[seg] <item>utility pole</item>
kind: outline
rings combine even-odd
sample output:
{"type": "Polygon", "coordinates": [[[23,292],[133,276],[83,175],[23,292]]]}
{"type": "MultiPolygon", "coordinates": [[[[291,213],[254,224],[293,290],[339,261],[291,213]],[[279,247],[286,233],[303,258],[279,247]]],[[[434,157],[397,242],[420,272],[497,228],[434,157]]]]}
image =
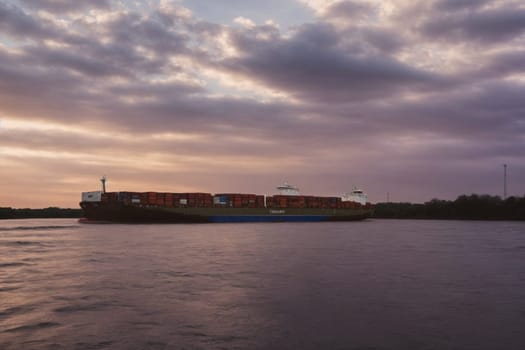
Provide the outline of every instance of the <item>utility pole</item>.
{"type": "Polygon", "coordinates": [[[507,196],[507,164],[503,164],[504,170],[504,184],[503,190],[504,188],[503,195],[503,199],[506,200],[507,196]]]}
{"type": "Polygon", "coordinates": [[[387,203],[391,202],[390,201],[390,195],[388,191],[387,194],[386,198],[387,196],[386,200],[387,198],[387,203]]]}

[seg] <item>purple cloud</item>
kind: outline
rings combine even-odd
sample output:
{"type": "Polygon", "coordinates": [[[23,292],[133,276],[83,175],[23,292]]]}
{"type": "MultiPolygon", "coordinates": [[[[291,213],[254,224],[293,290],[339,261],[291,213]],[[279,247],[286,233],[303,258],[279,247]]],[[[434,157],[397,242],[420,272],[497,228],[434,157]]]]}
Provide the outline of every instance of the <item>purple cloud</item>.
{"type": "Polygon", "coordinates": [[[377,14],[377,9],[373,6],[369,4],[361,2],[347,1],[340,1],[334,3],[328,7],[324,14],[325,17],[330,18],[336,18],[352,20],[366,19],[377,14]]]}
{"type": "Polygon", "coordinates": [[[2,2],[0,5],[0,32],[16,38],[30,38],[41,39],[56,36],[57,32],[50,25],[48,21],[37,19],[27,13],[22,9],[12,4],[2,2]]]}
{"type": "Polygon", "coordinates": [[[338,32],[331,26],[326,24],[304,25],[292,38],[276,38],[272,40],[261,40],[244,32],[233,33],[232,37],[236,48],[242,53],[240,57],[224,60],[221,64],[223,68],[233,72],[238,72],[261,81],[270,86],[290,92],[301,98],[327,102],[360,100],[395,94],[411,88],[424,88],[430,85],[443,83],[443,79],[436,75],[402,63],[389,56],[377,54],[368,54],[357,47],[346,48],[338,32]]]}
{"type": "Polygon", "coordinates": [[[20,0],[23,4],[29,7],[40,10],[45,10],[50,12],[59,13],[78,12],[78,11],[94,9],[110,9],[110,0],[97,0],[81,1],[59,0],[20,0]]]}
{"type": "Polygon", "coordinates": [[[451,13],[442,15],[433,16],[421,26],[421,30],[427,37],[447,40],[460,41],[467,41],[471,40],[483,43],[491,43],[495,44],[502,41],[515,38],[522,34],[525,30],[525,9],[519,7],[509,6],[502,6],[502,7],[464,12],[451,13]]]}

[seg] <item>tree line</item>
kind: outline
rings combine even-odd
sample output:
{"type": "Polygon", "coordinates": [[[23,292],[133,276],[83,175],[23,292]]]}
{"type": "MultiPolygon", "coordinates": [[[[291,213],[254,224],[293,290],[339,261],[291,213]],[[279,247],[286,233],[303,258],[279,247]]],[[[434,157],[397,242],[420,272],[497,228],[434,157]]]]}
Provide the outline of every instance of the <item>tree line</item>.
{"type": "Polygon", "coordinates": [[[525,196],[521,197],[510,197],[504,200],[498,196],[470,194],[472,195],[462,195],[453,200],[447,200],[433,199],[422,204],[404,203],[377,203],[375,206],[374,217],[379,218],[418,219],[454,219],[477,220],[525,220],[525,196]]]}
{"type": "Polygon", "coordinates": [[[82,215],[82,209],[78,209],[51,207],[40,209],[30,209],[28,208],[18,209],[7,207],[0,207],[0,219],[12,219],[35,218],[80,218],[82,215]]]}

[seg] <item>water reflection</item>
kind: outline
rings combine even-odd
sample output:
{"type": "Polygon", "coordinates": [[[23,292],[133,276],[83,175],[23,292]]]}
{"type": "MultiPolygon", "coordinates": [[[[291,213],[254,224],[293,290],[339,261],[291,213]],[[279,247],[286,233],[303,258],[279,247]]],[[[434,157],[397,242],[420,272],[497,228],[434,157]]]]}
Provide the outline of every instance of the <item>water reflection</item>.
{"type": "Polygon", "coordinates": [[[298,349],[338,348],[351,349],[428,349],[432,348],[487,349],[522,349],[525,339],[521,329],[525,315],[525,248],[525,224],[436,221],[369,221],[356,223],[171,225],[79,225],[71,220],[22,220],[0,222],[0,348],[5,349],[87,349],[100,348],[123,349],[217,348],[298,349]]]}

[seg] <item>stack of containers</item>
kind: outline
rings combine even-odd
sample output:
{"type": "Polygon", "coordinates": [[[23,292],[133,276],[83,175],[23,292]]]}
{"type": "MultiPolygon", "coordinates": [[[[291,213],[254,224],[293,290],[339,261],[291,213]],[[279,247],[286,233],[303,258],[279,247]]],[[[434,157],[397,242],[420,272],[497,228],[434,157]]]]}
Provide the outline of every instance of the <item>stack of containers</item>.
{"type": "Polygon", "coordinates": [[[267,197],[267,206],[273,208],[284,208],[288,207],[288,197],[290,196],[280,195],[275,195],[271,197],[267,197]]]}
{"type": "Polygon", "coordinates": [[[150,205],[156,205],[157,192],[147,192],[147,204],[150,205]]]}
{"type": "Polygon", "coordinates": [[[156,205],[159,206],[165,206],[165,194],[160,192],[156,194],[156,205]]]}
{"type": "Polygon", "coordinates": [[[188,207],[195,207],[196,200],[196,196],[195,193],[187,193],[187,197],[188,199],[187,203],[188,207]]]}
{"type": "Polygon", "coordinates": [[[147,205],[148,205],[148,194],[147,192],[144,192],[140,193],[140,204],[144,206],[147,205]]]}
{"type": "Polygon", "coordinates": [[[235,194],[227,193],[221,193],[219,194],[215,194],[214,199],[215,197],[214,202],[215,206],[220,207],[233,207],[233,205],[235,194]]]}
{"type": "Polygon", "coordinates": [[[199,207],[211,207],[212,205],[212,195],[209,193],[192,193],[194,194],[189,194],[194,196],[195,200],[194,206],[199,207]]]}
{"type": "Polygon", "coordinates": [[[127,205],[131,204],[131,193],[129,192],[118,192],[117,199],[119,201],[127,205]]]}
{"type": "Polygon", "coordinates": [[[319,197],[317,197],[313,196],[309,198],[308,205],[309,208],[319,208],[320,206],[320,201],[319,197]]]}
{"type": "Polygon", "coordinates": [[[136,192],[132,192],[131,195],[131,204],[138,205],[142,204],[141,203],[141,194],[136,192]]]}
{"type": "Polygon", "coordinates": [[[231,193],[218,193],[213,198],[213,203],[215,207],[223,207],[246,208],[251,208],[264,207],[264,196],[260,196],[253,194],[231,193]]]}
{"type": "Polygon", "coordinates": [[[334,208],[339,208],[352,207],[348,204],[343,204],[346,202],[342,202],[340,197],[327,197],[305,196],[276,195],[272,196],[266,197],[266,206],[270,208],[334,208]]]}
{"type": "Polygon", "coordinates": [[[226,195],[215,194],[213,197],[213,207],[226,207],[228,203],[228,199],[226,195]]]}
{"type": "MultiPolygon", "coordinates": [[[[178,206],[183,207],[187,207],[188,205],[188,199],[189,201],[188,194],[186,193],[179,193],[173,198],[177,197],[178,199],[178,206]]],[[[175,202],[175,199],[174,200],[175,202]]]]}
{"type": "Polygon", "coordinates": [[[265,203],[264,196],[262,195],[257,195],[256,198],[256,207],[259,208],[263,208],[265,207],[265,203]]]}
{"type": "Polygon", "coordinates": [[[233,202],[233,207],[236,208],[241,208],[242,206],[242,199],[241,194],[234,194],[232,197],[231,201],[233,202]]]}
{"type": "Polygon", "coordinates": [[[117,199],[117,193],[115,192],[106,192],[101,194],[101,201],[104,202],[109,202],[116,201],[117,199]]]}
{"type": "Polygon", "coordinates": [[[212,207],[213,201],[213,196],[209,193],[205,193],[204,198],[204,207],[208,207],[206,208],[212,207]]]}
{"type": "Polygon", "coordinates": [[[173,207],[173,193],[165,193],[165,206],[168,207],[173,207]]]}
{"type": "Polygon", "coordinates": [[[173,193],[173,206],[177,208],[181,206],[181,205],[180,201],[182,197],[182,193],[173,193]]]}
{"type": "Polygon", "coordinates": [[[339,197],[330,197],[330,208],[340,208],[341,200],[341,198],[339,197]]]}

